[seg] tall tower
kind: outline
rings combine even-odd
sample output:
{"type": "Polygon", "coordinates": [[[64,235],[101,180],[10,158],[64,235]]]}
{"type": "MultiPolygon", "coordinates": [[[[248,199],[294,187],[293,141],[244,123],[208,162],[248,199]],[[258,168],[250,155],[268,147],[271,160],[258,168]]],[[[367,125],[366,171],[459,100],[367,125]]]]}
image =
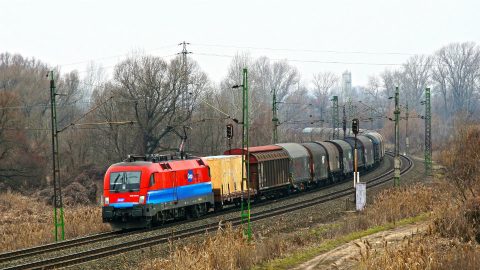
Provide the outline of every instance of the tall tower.
{"type": "Polygon", "coordinates": [[[352,85],[351,72],[347,70],[342,75],[342,103],[346,102],[349,99],[347,98],[351,98],[352,90],[352,85]]]}

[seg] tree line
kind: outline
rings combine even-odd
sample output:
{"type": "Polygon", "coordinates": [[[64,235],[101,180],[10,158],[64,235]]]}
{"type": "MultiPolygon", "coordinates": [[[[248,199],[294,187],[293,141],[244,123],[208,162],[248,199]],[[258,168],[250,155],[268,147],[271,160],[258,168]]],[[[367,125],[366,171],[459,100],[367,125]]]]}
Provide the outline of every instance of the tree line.
{"type": "MultiPolygon", "coordinates": [[[[349,93],[342,92],[341,75],[328,71],[320,71],[313,75],[312,81],[304,81],[296,68],[287,61],[273,61],[266,57],[253,58],[248,53],[239,53],[232,59],[225,77],[219,82],[212,82],[199,64],[191,58],[184,59],[180,56],[170,60],[150,55],[138,54],[130,56],[116,65],[109,78],[100,65],[90,64],[85,74],[75,71],[64,73],[55,69],[57,87],[58,127],[66,127],[59,135],[62,178],[65,186],[77,181],[79,176],[98,180],[108,165],[125,159],[128,154],[169,153],[177,149],[185,127],[187,135],[187,152],[200,156],[221,154],[229,147],[225,135],[225,124],[234,123],[234,135],[231,147],[240,147],[241,126],[235,124],[232,119],[241,119],[242,101],[241,90],[231,88],[242,81],[242,69],[246,67],[249,73],[250,145],[272,144],[272,92],[276,92],[280,123],[279,128],[279,141],[300,141],[305,139],[302,129],[306,127],[332,127],[331,96],[338,95],[340,99],[340,119],[343,105],[347,107],[349,120],[354,115],[361,118],[363,127],[381,130],[387,138],[392,138],[392,122],[386,118],[392,116],[393,101],[387,98],[394,95],[395,87],[400,89],[401,104],[409,106],[412,151],[421,151],[423,145],[422,102],[426,86],[432,88],[434,139],[440,142],[449,137],[457,121],[477,121],[480,83],[480,47],[474,42],[450,44],[441,48],[432,55],[414,55],[398,68],[388,69],[369,78],[367,85],[353,87],[349,93]]],[[[52,67],[36,59],[2,52],[0,56],[0,188],[34,192],[49,188],[51,169],[50,99],[48,80],[45,76],[52,67]]]]}

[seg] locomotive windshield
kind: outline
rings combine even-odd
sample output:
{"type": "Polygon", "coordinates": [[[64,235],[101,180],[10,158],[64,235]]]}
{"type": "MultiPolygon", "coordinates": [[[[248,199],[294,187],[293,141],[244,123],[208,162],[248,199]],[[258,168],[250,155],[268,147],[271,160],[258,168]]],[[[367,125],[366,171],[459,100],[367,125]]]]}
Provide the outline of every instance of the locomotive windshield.
{"type": "Polygon", "coordinates": [[[133,171],[128,172],[112,172],[110,175],[110,191],[123,192],[139,191],[140,187],[140,178],[141,172],[135,171],[133,171]]]}

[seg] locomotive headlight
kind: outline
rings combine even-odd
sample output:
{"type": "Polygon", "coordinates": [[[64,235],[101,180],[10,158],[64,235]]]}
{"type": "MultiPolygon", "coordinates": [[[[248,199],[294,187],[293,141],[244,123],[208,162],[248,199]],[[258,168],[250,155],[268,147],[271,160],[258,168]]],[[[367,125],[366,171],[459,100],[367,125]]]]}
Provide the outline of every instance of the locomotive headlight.
{"type": "Polygon", "coordinates": [[[105,197],[104,200],[104,204],[107,205],[109,204],[109,197],[105,197]]]}
{"type": "Polygon", "coordinates": [[[145,196],[139,196],[139,204],[143,204],[145,201],[145,196]]]}

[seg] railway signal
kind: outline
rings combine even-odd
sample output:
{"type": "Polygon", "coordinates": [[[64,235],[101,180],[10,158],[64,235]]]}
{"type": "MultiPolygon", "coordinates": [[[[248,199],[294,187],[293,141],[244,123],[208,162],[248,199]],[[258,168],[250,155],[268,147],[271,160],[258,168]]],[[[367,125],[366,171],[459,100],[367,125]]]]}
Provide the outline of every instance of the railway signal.
{"type": "Polygon", "coordinates": [[[231,150],[232,141],[233,135],[233,124],[227,124],[226,127],[226,135],[228,143],[228,149],[231,150]]]}
{"type": "Polygon", "coordinates": [[[395,108],[394,112],[395,118],[395,147],[394,168],[394,184],[395,186],[399,186],[400,176],[400,172],[401,164],[399,152],[399,126],[400,116],[399,95],[399,87],[396,87],[395,96],[395,108]]]}
{"type": "Polygon", "coordinates": [[[357,135],[359,131],[359,119],[356,118],[352,120],[352,132],[353,132],[355,136],[354,155],[354,188],[356,185],[359,181],[358,165],[357,152],[357,135]]]}
{"type": "Polygon", "coordinates": [[[358,134],[359,130],[359,120],[356,118],[352,120],[352,131],[355,135],[356,136],[358,134]]]}
{"type": "Polygon", "coordinates": [[[228,140],[231,140],[233,137],[233,124],[227,124],[226,127],[226,136],[228,140]]]}

